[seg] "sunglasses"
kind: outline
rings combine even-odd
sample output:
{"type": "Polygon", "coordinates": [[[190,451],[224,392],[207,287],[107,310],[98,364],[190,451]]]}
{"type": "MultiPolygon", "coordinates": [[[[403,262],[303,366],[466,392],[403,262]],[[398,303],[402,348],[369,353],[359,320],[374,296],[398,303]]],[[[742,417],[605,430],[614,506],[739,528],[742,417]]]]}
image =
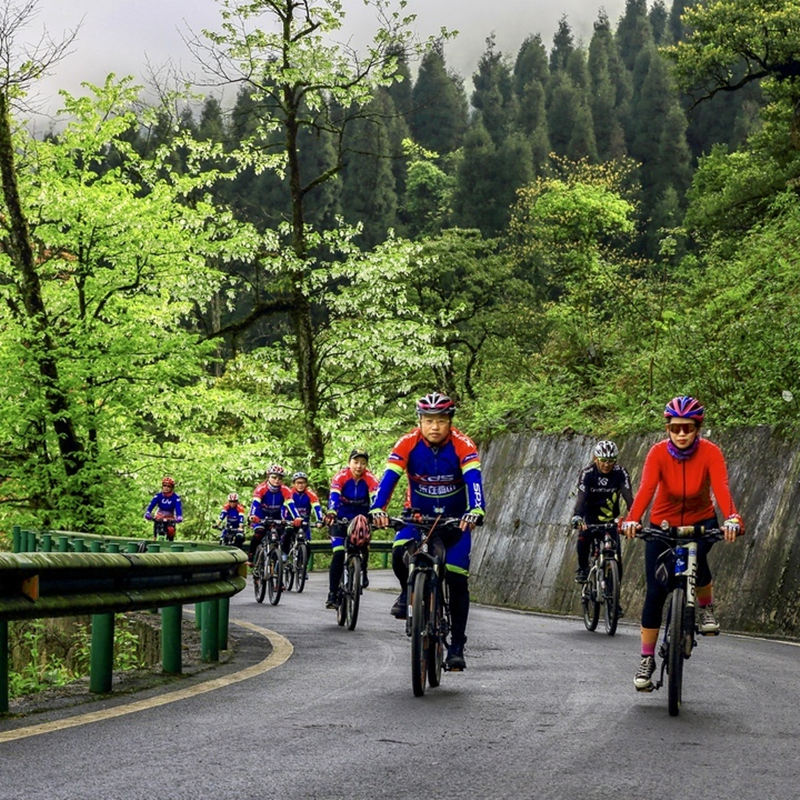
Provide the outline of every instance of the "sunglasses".
{"type": "Polygon", "coordinates": [[[679,434],[687,434],[697,431],[697,426],[692,423],[672,423],[667,425],[667,428],[670,433],[679,434]]]}
{"type": "Polygon", "coordinates": [[[616,459],[612,458],[597,458],[598,462],[605,464],[612,464],[616,463],[616,459]]]}

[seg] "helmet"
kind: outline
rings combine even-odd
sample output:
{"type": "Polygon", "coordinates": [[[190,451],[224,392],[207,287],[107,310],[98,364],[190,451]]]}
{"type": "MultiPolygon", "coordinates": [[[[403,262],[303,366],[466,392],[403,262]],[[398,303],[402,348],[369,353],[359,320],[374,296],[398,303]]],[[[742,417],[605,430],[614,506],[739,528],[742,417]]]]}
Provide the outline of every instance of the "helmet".
{"type": "Polygon", "coordinates": [[[451,398],[438,392],[434,391],[419,399],[416,404],[416,410],[418,415],[433,415],[444,414],[452,417],[455,412],[455,404],[451,398]]]}
{"type": "Polygon", "coordinates": [[[615,443],[609,440],[603,440],[598,442],[593,451],[593,456],[599,459],[616,459],[618,455],[618,449],[615,443]]]}
{"type": "Polygon", "coordinates": [[[368,463],[369,459],[369,455],[367,451],[361,448],[354,448],[350,453],[348,461],[354,458],[364,458],[368,463]]]}
{"type": "Polygon", "coordinates": [[[306,480],[308,479],[308,475],[302,471],[298,471],[293,474],[292,479],[293,482],[300,479],[306,480]]]}
{"type": "Polygon", "coordinates": [[[238,494],[236,492],[232,492],[228,495],[228,499],[227,497],[229,503],[233,503],[238,502],[239,498],[238,494]]]}
{"type": "Polygon", "coordinates": [[[672,418],[684,418],[694,420],[699,425],[704,421],[704,407],[695,398],[688,396],[678,396],[669,401],[665,408],[664,416],[668,421],[672,418]]]}
{"type": "Polygon", "coordinates": [[[353,545],[357,547],[363,547],[369,544],[371,537],[371,532],[368,520],[364,515],[357,515],[349,524],[347,530],[348,536],[353,545]]]}
{"type": "Polygon", "coordinates": [[[175,483],[173,478],[169,476],[165,476],[162,480],[162,487],[167,486],[174,489],[175,483]]]}
{"type": "Polygon", "coordinates": [[[267,471],[267,475],[272,475],[285,476],[285,469],[279,465],[274,464],[269,467],[267,471]]]}

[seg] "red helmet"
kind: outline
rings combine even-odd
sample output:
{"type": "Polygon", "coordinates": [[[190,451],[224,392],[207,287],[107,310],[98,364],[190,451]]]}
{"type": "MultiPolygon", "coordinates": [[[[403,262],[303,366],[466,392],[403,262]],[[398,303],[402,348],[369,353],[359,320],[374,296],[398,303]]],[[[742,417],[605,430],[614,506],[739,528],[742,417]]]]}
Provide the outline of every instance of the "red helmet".
{"type": "Polygon", "coordinates": [[[347,531],[350,541],[357,547],[364,547],[369,544],[371,537],[371,532],[369,523],[367,519],[364,515],[358,515],[349,523],[347,531]]]}
{"type": "Polygon", "coordinates": [[[694,420],[698,426],[704,421],[704,407],[695,398],[688,396],[678,396],[669,401],[665,408],[664,416],[668,421],[673,418],[682,418],[694,420]]]}
{"type": "Polygon", "coordinates": [[[448,396],[435,391],[419,399],[416,404],[416,410],[418,415],[435,415],[444,414],[452,417],[456,411],[454,401],[448,396]]]}
{"type": "Polygon", "coordinates": [[[279,465],[274,464],[269,467],[267,471],[267,475],[272,475],[285,476],[285,469],[279,465]]]}
{"type": "Polygon", "coordinates": [[[231,492],[228,496],[228,502],[230,503],[234,503],[238,502],[239,498],[238,494],[234,492],[231,492]]]}
{"type": "Polygon", "coordinates": [[[175,483],[173,478],[169,476],[165,476],[162,480],[162,487],[167,486],[174,489],[175,483]]]}

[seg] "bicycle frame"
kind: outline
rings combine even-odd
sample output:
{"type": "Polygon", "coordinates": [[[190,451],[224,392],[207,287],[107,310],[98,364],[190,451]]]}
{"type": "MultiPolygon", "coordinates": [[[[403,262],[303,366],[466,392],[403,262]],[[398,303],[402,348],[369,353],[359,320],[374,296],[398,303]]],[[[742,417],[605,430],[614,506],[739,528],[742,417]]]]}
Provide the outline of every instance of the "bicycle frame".
{"type": "Polygon", "coordinates": [[[584,613],[584,620],[587,630],[592,631],[596,629],[599,619],[600,605],[604,605],[605,611],[604,618],[606,631],[610,636],[615,634],[618,621],[618,608],[621,560],[617,543],[612,534],[616,529],[616,522],[587,525],[589,532],[605,532],[601,542],[599,536],[592,539],[590,553],[590,567],[587,579],[581,590],[581,601],[584,613]],[[607,570],[607,564],[610,560],[616,562],[617,568],[611,567],[607,570]]]}

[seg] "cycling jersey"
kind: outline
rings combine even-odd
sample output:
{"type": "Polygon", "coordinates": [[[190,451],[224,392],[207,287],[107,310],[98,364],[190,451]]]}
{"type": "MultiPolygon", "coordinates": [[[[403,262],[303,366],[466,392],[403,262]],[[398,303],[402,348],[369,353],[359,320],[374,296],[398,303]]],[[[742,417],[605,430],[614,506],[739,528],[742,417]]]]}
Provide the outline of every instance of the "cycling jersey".
{"type": "Polygon", "coordinates": [[[651,448],[645,460],[640,486],[628,515],[628,521],[640,522],[655,493],[650,515],[651,524],[658,527],[664,519],[672,526],[696,524],[717,516],[711,496],[712,492],[720,509],[726,518],[737,513],[729,488],[727,470],[723,455],[718,446],[706,439],[700,439],[696,453],[681,462],[669,454],[666,440],[658,443],[651,448]]]}
{"type": "Polygon", "coordinates": [[[621,510],[620,500],[624,500],[628,510],[633,504],[633,497],[629,475],[626,469],[617,463],[608,474],[602,473],[596,464],[592,463],[581,471],[577,485],[577,495],[573,515],[581,517],[587,524],[599,524],[612,522],[619,517],[621,510]]]}
{"type": "Polygon", "coordinates": [[[245,508],[236,502],[235,504],[226,504],[223,506],[219,516],[219,521],[225,521],[226,525],[233,528],[239,528],[243,526],[245,508]]]}
{"type": "Polygon", "coordinates": [[[282,485],[275,487],[265,480],[255,489],[250,511],[250,515],[262,520],[266,519],[276,521],[283,519],[296,519],[299,515],[292,498],[292,492],[287,487],[282,485]]]}
{"type": "Polygon", "coordinates": [[[371,471],[365,470],[361,479],[356,480],[348,466],[336,473],[332,480],[328,506],[329,511],[335,512],[340,520],[350,521],[357,515],[362,514],[366,515],[369,511],[375,494],[378,488],[378,480],[371,471]]]}
{"type": "Polygon", "coordinates": [[[313,516],[314,522],[321,522],[322,518],[321,508],[318,496],[308,488],[301,492],[293,491],[292,498],[298,513],[303,519],[307,526],[313,516]]]}
{"type": "Polygon", "coordinates": [[[398,440],[388,459],[387,467],[381,479],[374,507],[385,509],[402,474],[407,472],[409,485],[405,504],[406,508],[413,508],[424,514],[439,514],[458,518],[468,511],[484,512],[484,500],[480,459],[475,445],[470,438],[452,427],[448,439],[434,447],[424,439],[418,427],[398,440]]]}
{"type": "Polygon", "coordinates": [[[156,513],[157,518],[173,518],[177,521],[182,521],[182,508],[180,496],[174,492],[167,496],[159,491],[151,500],[147,508],[146,513],[150,515],[157,506],[158,510],[156,513]]]}

